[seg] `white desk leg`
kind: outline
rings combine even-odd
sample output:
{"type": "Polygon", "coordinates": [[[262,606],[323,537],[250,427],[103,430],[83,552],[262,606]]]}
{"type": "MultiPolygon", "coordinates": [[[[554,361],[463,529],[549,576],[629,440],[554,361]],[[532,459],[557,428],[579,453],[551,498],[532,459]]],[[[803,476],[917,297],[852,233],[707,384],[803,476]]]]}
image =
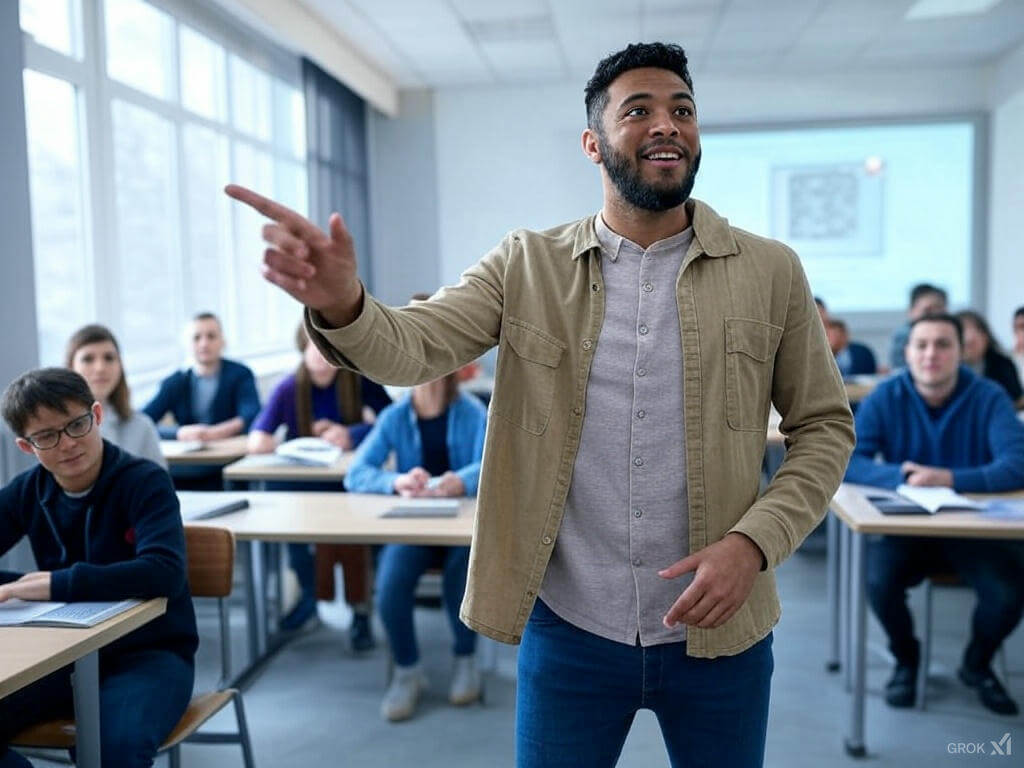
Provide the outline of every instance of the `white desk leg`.
{"type": "Polygon", "coordinates": [[[848,694],[852,691],[852,659],[851,618],[852,614],[851,599],[852,583],[851,541],[853,537],[852,531],[845,524],[841,526],[840,537],[840,568],[839,572],[840,586],[840,621],[841,665],[845,689],[848,694]]]}
{"type": "Polygon", "coordinates": [[[864,733],[866,678],[866,556],[865,535],[852,531],[851,552],[851,627],[853,687],[851,700],[850,729],[845,744],[846,752],[852,757],[864,757],[866,753],[864,733]]]}
{"type": "Polygon", "coordinates": [[[75,717],[76,723],[76,764],[81,768],[101,768],[100,729],[100,698],[98,664],[98,652],[93,651],[75,662],[72,680],[75,717]]]}
{"type": "Polygon", "coordinates": [[[840,608],[839,601],[840,579],[839,544],[840,524],[832,510],[828,509],[826,525],[827,589],[829,608],[829,645],[826,669],[830,672],[837,672],[840,668],[840,622],[840,608]]]}

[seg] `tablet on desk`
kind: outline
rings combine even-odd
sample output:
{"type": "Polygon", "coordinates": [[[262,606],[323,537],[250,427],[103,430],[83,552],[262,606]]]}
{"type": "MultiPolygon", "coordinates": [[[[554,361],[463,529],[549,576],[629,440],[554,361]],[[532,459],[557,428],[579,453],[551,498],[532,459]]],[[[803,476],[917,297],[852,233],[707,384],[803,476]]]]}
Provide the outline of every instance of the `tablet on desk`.
{"type": "Polygon", "coordinates": [[[455,517],[458,513],[460,503],[458,499],[434,498],[413,498],[396,501],[395,505],[381,513],[381,518],[428,517],[455,517]]]}

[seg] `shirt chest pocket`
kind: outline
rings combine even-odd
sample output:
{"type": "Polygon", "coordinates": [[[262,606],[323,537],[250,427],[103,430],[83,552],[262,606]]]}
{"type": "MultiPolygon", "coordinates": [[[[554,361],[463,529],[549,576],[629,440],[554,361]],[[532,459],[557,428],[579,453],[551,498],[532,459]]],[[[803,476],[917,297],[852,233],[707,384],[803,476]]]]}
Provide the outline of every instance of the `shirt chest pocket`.
{"type": "Polygon", "coordinates": [[[725,318],[726,381],[726,412],[728,425],[735,430],[765,432],[770,406],[774,359],[783,331],[781,327],[758,320],[739,318],[725,318]]]}
{"type": "Polygon", "coordinates": [[[494,395],[491,404],[491,413],[504,419],[532,434],[539,435],[545,431],[552,412],[556,373],[567,345],[528,323],[509,317],[504,323],[502,334],[504,343],[500,350],[497,364],[494,395]]]}

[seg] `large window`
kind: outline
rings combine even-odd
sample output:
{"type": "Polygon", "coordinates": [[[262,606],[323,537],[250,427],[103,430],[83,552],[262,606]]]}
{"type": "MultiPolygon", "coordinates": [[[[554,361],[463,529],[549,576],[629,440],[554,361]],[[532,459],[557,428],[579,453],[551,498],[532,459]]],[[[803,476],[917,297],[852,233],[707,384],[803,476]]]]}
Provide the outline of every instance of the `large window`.
{"type": "Polygon", "coordinates": [[[196,312],[210,309],[223,317],[231,355],[244,357],[258,368],[279,368],[284,356],[293,357],[292,343],[299,306],[260,278],[258,266],[263,253],[259,217],[230,204],[221,189],[231,179],[275,196],[304,213],[308,210],[305,109],[299,60],[245,34],[195,3],[172,0],[21,0],[21,25],[25,33],[26,67],[24,78],[41,357],[44,364],[60,364],[64,342],[77,326],[94,320],[109,325],[120,338],[132,385],[142,390],[185,359],[181,327],[196,312]]]}
{"type": "Polygon", "coordinates": [[[701,167],[694,194],[723,207],[733,225],[791,244],[801,258],[814,292],[825,299],[830,309],[841,312],[885,312],[904,309],[911,285],[927,281],[947,288],[952,306],[971,305],[978,297],[973,282],[976,122],[967,119],[911,123],[703,133],[701,167]]]}

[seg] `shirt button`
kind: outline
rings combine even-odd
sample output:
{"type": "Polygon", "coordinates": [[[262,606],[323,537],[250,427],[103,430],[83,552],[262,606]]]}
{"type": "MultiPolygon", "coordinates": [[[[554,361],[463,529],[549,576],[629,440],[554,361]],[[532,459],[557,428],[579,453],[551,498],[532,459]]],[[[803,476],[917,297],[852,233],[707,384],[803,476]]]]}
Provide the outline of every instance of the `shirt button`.
{"type": "Polygon", "coordinates": [[[600,286],[599,284],[595,282],[594,284],[593,282],[591,287],[593,292],[595,292],[595,293],[600,291],[600,286]]]}
{"type": "Polygon", "coordinates": [[[646,369],[641,367],[637,369],[637,376],[638,376],[642,377],[646,375],[646,369]]]}
{"type": "Polygon", "coordinates": [[[642,419],[645,418],[646,414],[645,410],[641,409],[637,411],[636,415],[638,419],[642,419]]]}
{"type": "Polygon", "coordinates": [[[583,350],[589,350],[592,348],[593,344],[592,340],[588,339],[584,339],[582,343],[583,350]]]}
{"type": "Polygon", "coordinates": [[[644,282],[642,287],[644,291],[649,293],[654,290],[653,289],[653,285],[652,283],[648,281],[649,282],[644,282]]]}
{"type": "Polygon", "coordinates": [[[642,457],[636,457],[633,462],[635,466],[639,467],[643,465],[644,461],[642,457]]]}
{"type": "Polygon", "coordinates": [[[642,517],[643,513],[642,509],[638,508],[634,508],[634,514],[635,518],[639,518],[638,519],[642,517]]]}
{"type": "Polygon", "coordinates": [[[635,566],[640,566],[641,564],[641,560],[638,556],[632,560],[632,564],[635,566]]]}
{"type": "Polygon", "coordinates": [[[574,407],[573,410],[573,414],[579,417],[582,413],[582,409],[579,407],[574,407]]]}
{"type": "Polygon", "coordinates": [[[545,545],[549,545],[553,542],[550,536],[544,536],[542,540],[545,545]]]}
{"type": "Polygon", "coordinates": [[[532,597],[534,596],[534,592],[530,590],[529,589],[526,593],[527,597],[532,597]]]}
{"type": "Polygon", "coordinates": [[[649,330],[647,326],[643,324],[642,323],[639,327],[638,331],[639,331],[640,335],[647,335],[648,331],[649,330]]]}

